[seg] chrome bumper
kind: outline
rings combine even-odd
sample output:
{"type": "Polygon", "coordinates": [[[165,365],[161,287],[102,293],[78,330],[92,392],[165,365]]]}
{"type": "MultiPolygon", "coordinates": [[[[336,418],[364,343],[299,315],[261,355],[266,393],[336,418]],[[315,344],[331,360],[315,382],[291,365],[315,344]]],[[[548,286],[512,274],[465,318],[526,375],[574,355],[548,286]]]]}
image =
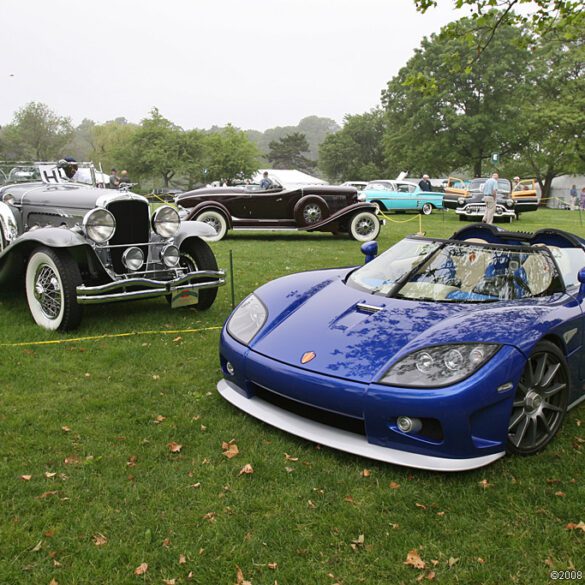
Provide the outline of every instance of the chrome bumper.
{"type": "Polygon", "coordinates": [[[88,287],[81,285],[76,288],[77,304],[95,304],[127,300],[154,298],[171,294],[178,291],[210,289],[225,285],[225,272],[221,270],[216,271],[203,270],[189,273],[176,279],[165,281],[140,277],[134,278],[127,278],[110,282],[103,285],[88,287]],[[208,282],[191,282],[205,278],[214,278],[215,280],[208,282]]]}
{"type": "MultiPolygon", "coordinates": [[[[459,207],[455,210],[457,214],[461,215],[482,217],[485,212],[485,204],[481,203],[476,204],[470,204],[463,207],[459,207]]],[[[494,213],[494,217],[516,217],[515,209],[509,209],[502,206],[498,205],[494,213]]]]}

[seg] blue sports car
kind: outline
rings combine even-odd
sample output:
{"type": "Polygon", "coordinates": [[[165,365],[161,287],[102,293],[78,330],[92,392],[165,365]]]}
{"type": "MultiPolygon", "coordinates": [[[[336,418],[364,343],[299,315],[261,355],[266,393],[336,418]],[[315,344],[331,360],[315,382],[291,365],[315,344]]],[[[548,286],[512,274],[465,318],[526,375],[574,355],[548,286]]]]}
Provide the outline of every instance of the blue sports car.
{"type": "Polygon", "coordinates": [[[375,241],[362,246],[367,262],[359,267],[313,271],[282,277],[257,289],[235,309],[221,332],[220,357],[224,378],[218,384],[219,393],[236,407],[276,427],[318,443],[374,459],[419,468],[447,471],[466,470],[489,464],[509,452],[524,455],[540,452],[558,432],[567,410],[585,399],[584,311],[585,307],[585,240],[556,229],[542,229],[533,234],[508,232],[491,225],[474,224],[445,239],[409,236],[376,257],[375,241]]]}
{"type": "Polygon", "coordinates": [[[443,209],[443,193],[423,191],[416,183],[402,180],[377,180],[369,183],[365,186],[358,196],[358,200],[377,204],[382,212],[387,211],[397,211],[416,210],[423,214],[428,215],[432,213],[433,209],[443,209]]]}

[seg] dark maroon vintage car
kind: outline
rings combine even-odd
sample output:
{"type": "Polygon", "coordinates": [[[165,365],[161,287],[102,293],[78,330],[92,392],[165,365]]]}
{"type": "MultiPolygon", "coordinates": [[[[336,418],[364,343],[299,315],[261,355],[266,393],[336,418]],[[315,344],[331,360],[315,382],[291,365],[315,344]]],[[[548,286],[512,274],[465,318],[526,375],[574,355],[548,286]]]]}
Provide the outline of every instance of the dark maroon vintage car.
{"type": "Polygon", "coordinates": [[[207,240],[218,241],[224,237],[229,229],[274,229],[317,231],[349,234],[358,241],[368,241],[376,238],[380,229],[380,221],[377,216],[378,208],[374,204],[357,202],[357,189],[347,187],[314,185],[291,188],[286,188],[274,182],[269,189],[261,190],[259,184],[243,185],[234,187],[204,188],[180,194],[174,202],[183,209],[184,218],[208,223],[216,230],[216,237],[206,237],[207,240]]]}

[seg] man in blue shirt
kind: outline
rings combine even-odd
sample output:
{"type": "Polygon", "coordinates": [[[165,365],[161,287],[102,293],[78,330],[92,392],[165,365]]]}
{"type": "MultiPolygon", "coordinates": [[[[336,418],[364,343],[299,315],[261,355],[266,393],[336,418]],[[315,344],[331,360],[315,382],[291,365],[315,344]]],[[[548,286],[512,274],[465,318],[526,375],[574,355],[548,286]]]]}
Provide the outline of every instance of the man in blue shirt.
{"type": "Polygon", "coordinates": [[[486,206],[486,209],[481,222],[488,224],[492,224],[496,207],[496,202],[498,183],[499,176],[498,173],[493,173],[491,178],[486,181],[483,188],[483,200],[486,206]]]}
{"type": "Polygon", "coordinates": [[[265,190],[269,189],[273,185],[271,180],[269,179],[267,170],[265,171],[259,185],[261,190],[265,190]]]}

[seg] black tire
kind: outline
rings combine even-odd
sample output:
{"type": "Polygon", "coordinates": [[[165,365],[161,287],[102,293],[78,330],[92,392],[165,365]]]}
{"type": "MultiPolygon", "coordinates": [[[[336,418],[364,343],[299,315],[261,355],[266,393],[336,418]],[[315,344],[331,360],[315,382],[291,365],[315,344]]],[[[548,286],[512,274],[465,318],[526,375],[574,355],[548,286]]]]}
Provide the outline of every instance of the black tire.
{"type": "Polygon", "coordinates": [[[7,246],[7,242],[4,236],[4,233],[2,225],[0,223],[0,253],[2,253],[6,247],[7,246]]]}
{"type": "MultiPolygon", "coordinates": [[[[190,270],[218,270],[217,261],[209,245],[204,240],[191,238],[183,243],[180,248],[180,256],[179,265],[190,270]]],[[[209,309],[213,304],[217,295],[217,287],[199,290],[199,296],[196,308],[203,310],[209,309]]],[[[171,298],[168,295],[166,299],[170,302],[171,298]]]]}
{"type": "Polygon", "coordinates": [[[367,242],[375,239],[378,235],[380,231],[380,222],[377,216],[373,213],[369,211],[362,211],[353,215],[350,220],[348,228],[350,234],[353,239],[362,242],[367,242]]]}
{"type": "Polygon", "coordinates": [[[308,196],[299,200],[295,206],[293,214],[296,223],[298,227],[306,227],[320,222],[327,218],[330,215],[328,207],[324,200],[320,198],[308,196]]]}
{"type": "Polygon", "coordinates": [[[34,250],[28,259],[25,280],[25,286],[29,308],[33,318],[38,325],[49,330],[67,331],[77,328],[81,320],[82,314],[82,308],[77,302],[76,287],[82,283],[80,272],[77,264],[67,251],[54,249],[46,247],[39,247],[34,250]]]}
{"type": "Polygon", "coordinates": [[[464,214],[459,214],[458,217],[459,217],[459,221],[467,221],[467,216],[463,215],[464,214]]]}
{"type": "Polygon", "coordinates": [[[508,428],[507,452],[521,455],[531,455],[539,452],[552,440],[561,426],[567,410],[569,395],[569,372],[565,357],[556,345],[548,341],[541,341],[535,347],[529,358],[517,387],[508,428]]]}
{"type": "Polygon", "coordinates": [[[215,229],[217,235],[204,237],[205,241],[219,241],[225,237],[228,229],[228,223],[223,213],[216,209],[207,209],[199,213],[195,219],[195,221],[200,221],[209,225],[215,229]]]}
{"type": "Polygon", "coordinates": [[[427,202],[428,203],[423,204],[422,208],[421,209],[421,213],[424,215],[429,215],[431,214],[433,210],[433,206],[432,204],[427,202]]]}

